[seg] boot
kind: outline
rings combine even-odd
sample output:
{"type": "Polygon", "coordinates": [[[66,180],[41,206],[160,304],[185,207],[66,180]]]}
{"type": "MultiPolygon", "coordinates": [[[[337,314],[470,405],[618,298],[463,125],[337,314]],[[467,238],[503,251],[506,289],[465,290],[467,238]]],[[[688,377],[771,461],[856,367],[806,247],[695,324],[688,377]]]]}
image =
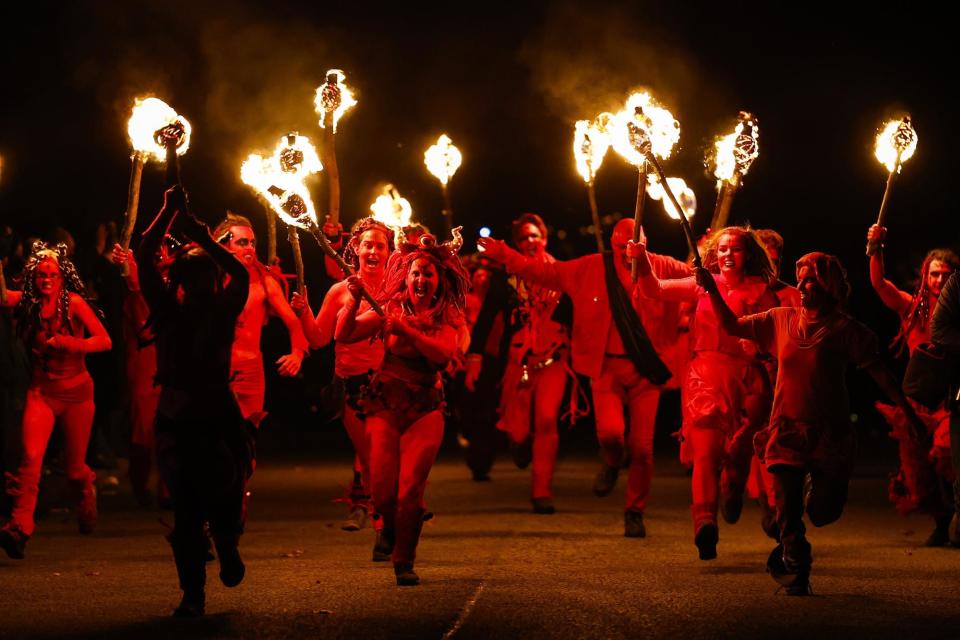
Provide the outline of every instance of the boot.
{"type": "Polygon", "coordinates": [[[372,559],[375,562],[385,562],[390,560],[395,544],[395,531],[384,528],[377,531],[376,541],[373,548],[372,559]]]}
{"type": "Polygon", "coordinates": [[[726,523],[731,524],[735,524],[740,518],[742,512],[744,485],[730,480],[727,468],[721,473],[720,486],[721,498],[719,507],[721,515],[726,523]]]}
{"type": "Polygon", "coordinates": [[[235,587],[241,583],[245,574],[245,566],[238,551],[239,541],[239,536],[235,535],[228,536],[214,535],[213,540],[220,566],[219,578],[226,587],[235,587]]]}
{"type": "Polygon", "coordinates": [[[188,618],[202,617],[205,612],[205,595],[202,589],[198,592],[184,592],[180,603],[173,613],[173,617],[188,618]]]}
{"type": "Polygon", "coordinates": [[[550,515],[555,513],[555,506],[552,497],[531,498],[534,514],[550,515]]]}
{"type": "Polygon", "coordinates": [[[938,547],[946,545],[950,541],[949,530],[951,519],[951,515],[939,516],[935,518],[935,526],[933,530],[924,541],[921,546],[926,547],[938,547]]]}
{"type": "Polygon", "coordinates": [[[71,484],[78,497],[77,515],[78,529],[81,534],[88,535],[93,532],[98,519],[97,500],[97,492],[92,480],[83,479],[85,480],[71,480],[71,484]]]}
{"type": "Polygon", "coordinates": [[[25,547],[29,537],[24,533],[20,527],[12,523],[7,523],[4,527],[0,528],[0,546],[6,553],[9,558],[22,560],[25,556],[25,547]]]}
{"type": "Polygon", "coordinates": [[[603,462],[601,468],[596,477],[593,489],[594,496],[603,497],[609,495],[615,487],[620,470],[620,468],[615,466],[610,466],[603,462]]]}
{"type": "Polygon", "coordinates": [[[528,467],[532,460],[532,438],[529,437],[521,443],[515,443],[511,442],[510,449],[513,460],[518,469],[524,469],[528,467]]]}
{"type": "Polygon", "coordinates": [[[646,533],[645,526],[643,520],[643,513],[635,510],[626,510],[624,516],[624,533],[625,537],[638,538],[646,538],[646,533]]]}
{"type": "Polygon", "coordinates": [[[420,584],[420,577],[414,572],[413,563],[395,563],[394,568],[397,584],[399,586],[416,586],[420,584]]]}

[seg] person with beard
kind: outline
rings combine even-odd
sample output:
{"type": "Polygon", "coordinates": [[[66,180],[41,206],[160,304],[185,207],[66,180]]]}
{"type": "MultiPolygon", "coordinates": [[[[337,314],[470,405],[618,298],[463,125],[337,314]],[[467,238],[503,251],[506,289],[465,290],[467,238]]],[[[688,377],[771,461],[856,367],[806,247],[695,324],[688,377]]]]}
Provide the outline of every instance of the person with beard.
{"type": "MultiPolygon", "coordinates": [[[[944,406],[932,411],[915,402],[910,402],[932,436],[932,446],[928,447],[910,437],[906,417],[897,407],[879,401],[876,408],[890,425],[892,437],[898,441],[901,467],[891,481],[890,496],[900,513],[905,514],[915,511],[923,511],[934,519],[934,529],[922,544],[931,547],[945,545],[949,540],[948,529],[954,511],[952,485],[957,475],[951,462],[949,412],[944,406]]],[[[914,293],[901,290],[885,277],[883,246],[887,229],[873,224],[867,234],[868,241],[879,247],[870,257],[870,272],[871,284],[883,303],[900,317],[900,328],[892,346],[900,353],[913,353],[917,347],[931,343],[930,322],[944,284],[960,265],[960,258],[950,249],[935,249],[928,252],[920,268],[920,278],[914,293]]]]}
{"type": "MultiPolygon", "coordinates": [[[[624,536],[640,538],[647,536],[643,518],[650,490],[653,470],[653,440],[656,412],[662,385],[670,379],[672,373],[657,354],[667,345],[666,336],[674,337],[671,330],[661,323],[663,307],[640,297],[631,280],[631,262],[625,250],[633,232],[633,219],[623,219],[616,224],[611,237],[612,252],[585,256],[569,261],[549,261],[525,256],[509,248],[500,240],[481,238],[477,243],[489,257],[505,264],[507,271],[516,274],[526,281],[568,295],[573,307],[571,354],[573,371],[590,378],[596,427],[603,462],[593,488],[596,496],[606,496],[613,490],[621,468],[627,466],[629,470],[624,513],[624,536]],[[624,420],[625,406],[629,415],[629,427],[624,420]]],[[[650,253],[646,264],[656,276],[664,279],[686,277],[691,272],[685,264],[672,258],[650,253]]]]}
{"type": "Polygon", "coordinates": [[[428,476],[442,442],[444,424],[442,374],[456,354],[465,325],[464,310],[469,277],[458,258],[460,243],[456,228],[453,242],[438,244],[432,234],[421,235],[416,244],[405,242],[390,256],[380,297],[385,315],[380,317],[373,309],[359,313],[362,277],[356,274],[346,280],[351,297],[339,318],[334,336],[338,342],[351,343],[380,338],[384,341],[384,361],[362,393],[373,503],[377,514],[383,521],[378,543],[380,553],[390,553],[398,586],[415,586],[421,581],[414,570],[416,551],[426,513],[423,500],[428,476]]]}
{"type": "MultiPolygon", "coordinates": [[[[364,418],[360,403],[362,389],[368,385],[373,372],[379,368],[383,358],[383,342],[376,340],[347,343],[335,342],[334,379],[332,384],[342,408],[340,413],[343,424],[354,449],[353,479],[348,497],[350,513],[340,527],[346,531],[358,531],[365,526],[370,509],[369,487],[370,483],[364,418]]],[[[393,249],[394,236],[390,228],[369,216],[357,222],[354,226],[344,252],[344,260],[356,270],[364,286],[376,297],[381,292],[387,260],[393,249]]],[[[352,296],[346,280],[335,283],[328,291],[318,313],[314,317],[304,290],[304,296],[294,293],[290,303],[299,318],[311,348],[319,349],[329,344],[334,337],[338,315],[351,304],[352,296]]],[[[363,301],[361,308],[365,312],[369,307],[363,301]]]]}
{"type": "MultiPolygon", "coordinates": [[[[555,512],[552,483],[559,442],[557,429],[561,406],[569,379],[574,383],[570,419],[575,420],[578,415],[576,404],[578,389],[575,376],[569,365],[569,320],[559,321],[559,316],[569,316],[569,300],[560,293],[515,277],[497,289],[500,295],[486,297],[478,319],[478,326],[472,334],[465,379],[467,390],[479,395],[478,403],[489,403],[489,385],[477,387],[483,373],[485,350],[496,316],[500,316],[501,326],[509,328],[502,334],[498,352],[505,352],[506,367],[500,379],[501,395],[496,426],[508,435],[515,463],[522,470],[532,463],[531,500],[535,514],[551,514],[555,512]]],[[[524,212],[513,224],[513,241],[520,253],[529,259],[552,263],[556,260],[546,251],[547,227],[539,215],[524,212]]],[[[488,365],[500,371],[499,360],[486,359],[488,365]]]]}
{"type": "Polygon", "coordinates": [[[845,375],[849,363],[867,371],[880,387],[906,414],[912,438],[919,438],[924,428],[888,370],[881,363],[875,334],[844,311],[850,293],[846,273],[836,256],[811,252],[797,261],[796,274],[801,301],[800,307],[781,307],[737,318],[708,269],[698,269],[696,280],[708,293],[719,323],[729,335],[753,341],[760,350],[776,358],[778,369],[769,424],[755,437],[756,452],[773,476],[780,541],[768,559],[768,572],[794,596],[810,595],[809,577],[813,559],[812,548],[805,536],[804,512],[816,528],[838,521],[846,504],[856,445],[856,432],[851,423],[845,375]]]}
{"type": "MultiPolygon", "coordinates": [[[[748,397],[768,392],[767,374],[757,358],[756,350],[728,333],[720,326],[708,293],[692,278],[666,280],[656,277],[646,265],[644,243],[630,244],[630,255],[638,257],[639,285],[645,295],[655,299],[694,303],[691,343],[692,356],[681,391],[683,416],[681,462],[692,467],[692,515],[694,526],[694,542],[701,560],[716,559],[719,534],[717,519],[718,505],[726,522],[735,523],[739,519],[752,456],[752,437],[767,418],[758,412],[748,412],[748,397]]],[[[712,233],[704,243],[703,266],[717,273],[724,298],[741,314],[758,312],[780,305],[769,286],[773,273],[768,256],[753,231],[745,227],[728,227],[712,233]]]]}
{"type": "Polygon", "coordinates": [[[160,388],[155,427],[158,467],[174,501],[175,524],[170,539],[183,596],[174,616],[189,617],[204,615],[207,541],[204,524],[208,523],[220,565],[220,580],[229,588],[240,584],[246,572],[237,547],[243,530],[243,492],[253,467],[255,429],[242,412],[231,386],[231,362],[236,324],[244,310],[250,288],[251,269],[212,237],[208,228],[188,212],[186,194],[179,185],[166,191],[163,207],[145,233],[136,255],[141,287],[150,311],[149,329],[156,336],[157,382],[160,388]],[[167,229],[197,243],[184,248],[171,265],[164,279],[155,258],[167,229]]]}

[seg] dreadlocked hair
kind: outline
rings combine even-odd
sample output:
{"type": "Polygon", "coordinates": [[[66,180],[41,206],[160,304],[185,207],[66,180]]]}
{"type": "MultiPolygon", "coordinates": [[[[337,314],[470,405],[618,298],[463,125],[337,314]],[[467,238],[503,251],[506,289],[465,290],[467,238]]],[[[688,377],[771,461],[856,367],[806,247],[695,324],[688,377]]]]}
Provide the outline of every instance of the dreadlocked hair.
{"type": "MultiPolygon", "coordinates": [[[[39,240],[33,243],[30,255],[23,269],[23,285],[22,296],[14,311],[18,321],[17,333],[28,345],[32,343],[41,326],[41,297],[36,287],[35,277],[37,269],[44,260],[51,259],[57,264],[63,280],[56,308],[56,318],[60,326],[69,325],[71,319],[70,310],[70,294],[74,293],[86,299],[86,289],[73,263],[69,258],[66,244],[59,243],[52,247],[39,240]]],[[[97,314],[102,315],[92,304],[97,314]]]]}
{"type": "Polygon", "coordinates": [[[461,263],[458,254],[462,241],[458,228],[453,230],[453,240],[439,245],[433,235],[425,234],[419,237],[417,243],[402,242],[388,259],[381,303],[389,310],[399,308],[410,311],[406,288],[406,278],[414,261],[418,259],[428,259],[438,270],[438,287],[428,316],[429,328],[435,329],[445,324],[455,327],[463,326],[466,295],[470,285],[470,276],[461,263]]]}
{"type": "Polygon", "coordinates": [[[759,277],[768,282],[773,281],[774,271],[767,253],[755,230],[747,226],[730,226],[718,230],[711,233],[704,243],[702,259],[703,268],[715,273],[719,272],[719,265],[717,252],[720,239],[725,235],[729,235],[741,238],[744,242],[745,254],[744,271],[746,275],[759,277]]]}
{"type": "Polygon", "coordinates": [[[891,344],[891,348],[896,350],[897,355],[902,354],[907,347],[906,340],[909,333],[917,326],[928,327],[932,311],[929,301],[930,293],[927,282],[927,278],[932,261],[940,261],[947,265],[955,272],[960,268],[960,257],[950,249],[937,248],[928,252],[920,269],[920,277],[909,306],[908,311],[902,319],[899,332],[894,338],[891,344]]]}
{"type": "Polygon", "coordinates": [[[358,253],[360,240],[364,233],[370,230],[380,231],[384,234],[387,240],[387,244],[388,252],[392,254],[395,248],[395,232],[383,223],[373,217],[365,217],[355,223],[351,230],[351,236],[343,251],[343,258],[345,262],[355,269],[359,269],[359,257],[358,253]]]}

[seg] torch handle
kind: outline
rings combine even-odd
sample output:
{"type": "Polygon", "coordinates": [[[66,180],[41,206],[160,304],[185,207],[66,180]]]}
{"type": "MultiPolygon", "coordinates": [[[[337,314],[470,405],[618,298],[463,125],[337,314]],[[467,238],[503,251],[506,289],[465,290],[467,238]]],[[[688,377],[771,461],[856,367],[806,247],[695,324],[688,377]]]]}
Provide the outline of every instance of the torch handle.
{"type": "MultiPolygon", "coordinates": [[[[353,275],[354,271],[330,245],[326,237],[316,225],[311,225],[309,231],[315,239],[323,252],[335,262],[345,275],[353,275]]],[[[373,297],[366,288],[361,286],[361,295],[370,305],[375,312],[383,318],[385,313],[382,307],[373,297]]]]}
{"type": "Polygon", "coordinates": [[[592,180],[587,183],[588,191],[588,197],[597,247],[598,253],[604,254],[605,250],[597,204],[594,184],[592,180]]]}
{"type": "Polygon", "coordinates": [[[652,164],[665,191],[671,202],[679,214],[682,227],[687,237],[688,245],[693,256],[694,266],[698,268],[702,267],[702,260],[696,245],[696,241],[690,224],[685,212],[670,187],[663,170],[659,162],[653,154],[649,154],[648,160],[652,164]]]}
{"type": "Polygon", "coordinates": [[[166,142],[166,181],[168,188],[180,183],[180,174],[179,159],[177,153],[177,145],[175,141],[170,140],[166,142]]]}
{"type": "Polygon", "coordinates": [[[323,151],[325,172],[328,178],[328,209],[329,221],[335,225],[339,223],[340,201],[340,189],[339,174],[336,153],[336,138],[333,130],[332,111],[324,114],[325,126],[322,131],[323,151]]]}
{"type": "Polygon", "coordinates": [[[265,207],[267,223],[267,266],[272,267],[276,261],[277,251],[277,223],[276,216],[270,206],[265,207]]]}
{"type": "Polygon", "coordinates": [[[288,240],[291,246],[298,282],[297,289],[302,297],[304,288],[304,267],[298,232],[296,226],[288,226],[288,240]]]}
{"type": "Polygon", "coordinates": [[[129,184],[128,185],[128,200],[124,226],[122,231],[120,244],[125,250],[129,248],[138,213],[139,200],[142,175],[144,163],[142,154],[138,151],[135,151],[132,158],[132,164],[129,184]]]}
{"type": "MultiPolygon", "coordinates": [[[[646,187],[648,168],[645,161],[639,168],[638,175],[638,183],[634,217],[633,242],[639,243],[642,225],[642,221],[646,198],[646,187]]],[[[635,283],[638,278],[638,261],[636,257],[631,260],[631,281],[635,283]]]]}
{"type": "Polygon", "coordinates": [[[739,187],[739,174],[734,173],[734,183],[724,181],[719,191],[715,208],[711,221],[710,230],[715,231],[727,226],[734,197],[739,187]]]}
{"type": "Polygon", "coordinates": [[[444,205],[444,209],[442,213],[446,229],[447,236],[450,236],[453,225],[452,220],[452,207],[447,184],[441,183],[442,193],[444,205]]]}
{"type": "MultiPolygon", "coordinates": [[[[895,170],[889,173],[876,224],[879,226],[883,226],[885,215],[893,189],[895,178],[897,171],[895,170]]],[[[866,248],[866,254],[868,257],[872,256],[876,253],[880,246],[879,242],[872,241],[868,241],[866,248]]],[[[898,163],[895,168],[899,168],[899,155],[898,163]]]]}

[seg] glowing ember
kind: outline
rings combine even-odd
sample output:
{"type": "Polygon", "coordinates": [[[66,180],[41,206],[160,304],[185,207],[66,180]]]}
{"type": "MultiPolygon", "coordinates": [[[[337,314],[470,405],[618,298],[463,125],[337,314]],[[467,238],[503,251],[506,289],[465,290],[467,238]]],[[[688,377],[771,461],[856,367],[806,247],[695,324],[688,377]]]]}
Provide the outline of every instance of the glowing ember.
{"type": "Polygon", "coordinates": [[[332,113],[332,129],[335,134],[337,130],[337,125],[343,114],[357,103],[351,91],[344,82],[345,75],[340,69],[329,69],[326,74],[327,82],[316,89],[315,104],[315,110],[321,116],[319,123],[322,129],[326,127],[325,121],[327,113],[332,113]]]}
{"type": "Polygon", "coordinates": [[[747,112],[740,112],[739,121],[733,133],[723,137],[715,142],[715,165],[714,174],[718,181],[717,188],[719,189],[725,181],[735,185],[739,178],[747,174],[753,162],[759,155],[759,128],[756,119],[747,112]]]}
{"type": "MultiPolygon", "coordinates": [[[[696,211],[696,195],[686,184],[682,178],[667,177],[667,183],[679,202],[688,218],[694,216],[696,211]]],[[[647,177],[648,181],[647,192],[651,199],[661,201],[668,216],[675,220],[681,219],[679,213],[673,205],[655,174],[650,174],[647,177]]]]}
{"type": "Polygon", "coordinates": [[[244,183],[252,187],[274,210],[287,224],[306,229],[317,224],[317,217],[305,179],[323,169],[315,149],[306,137],[292,133],[281,138],[272,156],[266,158],[258,154],[251,154],[241,166],[241,178],[244,183]]]}
{"type": "Polygon", "coordinates": [[[408,200],[402,197],[392,184],[387,184],[383,189],[382,193],[370,207],[375,219],[394,229],[401,229],[410,225],[412,216],[412,208],[408,200]]]}
{"type": "Polygon", "coordinates": [[[575,131],[573,148],[577,169],[584,181],[589,184],[593,181],[599,168],[610,145],[610,139],[608,129],[610,114],[600,114],[593,122],[583,120],[575,122],[575,131]]]}
{"type": "Polygon", "coordinates": [[[136,98],[128,125],[128,134],[134,150],[143,154],[145,159],[166,160],[166,150],[157,136],[162,132],[178,135],[180,141],[177,147],[177,155],[184,155],[189,147],[191,132],[191,124],[160,99],[151,97],[146,99],[136,98]]]}
{"type": "Polygon", "coordinates": [[[611,126],[611,143],[615,150],[629,162],[639,167],[645,160],[647,154],[651,153],[662,160],[669,157],[680,136],[680,125],[669,111],[655,103],[647,92],[631,94],[624,110],[614,116],[611,126]]]}
{"type": "Polygon", "coordinates": [[[877,136],[876,141],[875,156],[891,173],[895,171],[899,173],[902,164],[914,155],[917,145],[918,137],[912,125],[910,116],[906,116],[899,120],[892,120],[886,123],[883,129],[877,136]]]}
{"type": "Polygon", "coordinates": [[[446,134],[442,134],[434,145],[430,146],[424,155],[424,163],[431,174],[438,178],[442,185],[446,185],[456,172],[462,163],[462,155],[458,148],[452,144],[451,140],[446,134]]]}

